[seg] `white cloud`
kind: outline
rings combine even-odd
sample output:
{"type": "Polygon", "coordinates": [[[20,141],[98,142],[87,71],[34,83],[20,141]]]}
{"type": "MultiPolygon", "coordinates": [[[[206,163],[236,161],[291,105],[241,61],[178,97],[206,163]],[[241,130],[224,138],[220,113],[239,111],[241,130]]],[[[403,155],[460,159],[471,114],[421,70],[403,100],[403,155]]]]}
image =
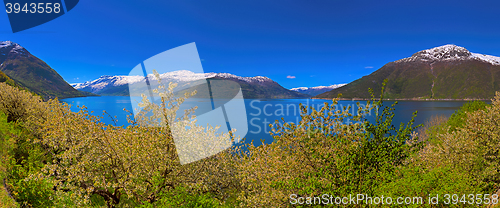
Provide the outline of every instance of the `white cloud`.
{"type": "Polygon", "coordinates": [[[372,66],[368,66],[364,67],[366,69],[370,69],[375,67],[372,66]]]}
{"type": "Polygon", "coordinates": [[[285,78],[291,79],[295,79],[297,77],[289,75],[285,78]]]}

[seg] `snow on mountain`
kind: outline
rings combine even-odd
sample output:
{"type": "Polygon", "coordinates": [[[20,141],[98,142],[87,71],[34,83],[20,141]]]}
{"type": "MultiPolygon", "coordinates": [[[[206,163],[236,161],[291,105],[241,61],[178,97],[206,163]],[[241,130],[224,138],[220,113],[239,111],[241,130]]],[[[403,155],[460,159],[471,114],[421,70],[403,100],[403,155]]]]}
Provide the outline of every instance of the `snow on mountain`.
{"type": "Polygon", "coordinates": [[[75,83],[70,85],[72,86],[76,89],[90,88],[90,92],[95,93],[99,91],[108,86],[119,86],[127,84],[131,84],[142,81],[146,78],[139,76],[110,76],[104,75],[97,79],[92,81],[88,81],[83,83],[75,83]]]}
{"type": "Polygon", "coordinates": [[[326,86],[308,87],[302,87],[294,88],[290,89],[290,90],[306,94],[313,96],[318,95],[325,92],[341,87],[347,84],[333,84],[335,85],[326,86]]]}
{"type": "MultiPolygon", "coordinates": [[[[169,72],[160,74],[160,78],[164,81],[181,83],[182,82],[189,82],[209,78],[215,78],[236,79],[250,83],[257,82],[273,81],[266,77],[259,76],[253,77],[242,77],[227,73],[195,73],[190,71],[184,70],[177,71],[169,72]]],[[[109,76],[105,75],[95,80],[89,81],[82,83],[78,83],[70,84],[76,89],[81,90],[87,88],[85,91],[89,91],[93,93],[97,93],[107,87],[114,86],[114,87],[121,86],[128,84],[132,84],[145,81],[145,76],[109,76]]],[[[148,80],[156,80],[156,77],[152,74],[148,74],[148,80]]]]}
{"type": "MultiPolygon", "coordinates": [[[[213,76],[214,77],[216,77],[230,79],[236,79],[251,83],[254,82],[261,82],[272,81],[270,78],[261,76],[249,77],[243,77],[227,73],[218,73],[213,76]]],[[[210,75],[215,74],[213,73],[209,73],[210,75]]]]}
{"type": "Polygon", "coordinates": [[[500,57],[493,56],[476,53],[472,53],[463,47],[458,46],[451,44],[441,46],[430,49],[420,51],[414,54],[410,57],[406,58],[396,61],[396,63],[405,62],[423,61],[427,62],[442,61],[465,60],[477,60],[489,63],[493,65],[500,65],[500,57]]]}
{"type": "Polygon", "coordinates": [[[5,56],[3,55],[7,55],[7,53],[16,53],[24,55],[28,55],[26,54],[28,53],[26,49],[18,44],[11,41],[0,41],[0,55],[5,56]]]}

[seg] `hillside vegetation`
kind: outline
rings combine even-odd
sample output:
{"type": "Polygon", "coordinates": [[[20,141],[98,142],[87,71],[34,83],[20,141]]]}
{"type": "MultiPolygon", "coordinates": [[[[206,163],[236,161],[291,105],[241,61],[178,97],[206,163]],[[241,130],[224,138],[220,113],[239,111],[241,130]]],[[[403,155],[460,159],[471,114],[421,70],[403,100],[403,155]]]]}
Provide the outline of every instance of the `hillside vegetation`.
{"type": "Polygon", "coordinates": [[[9,41],[0,41],[0,73],[0,82],[2,82],[3,77],[8,76],[11,80],[7,83],[13,86],[13,81],[18,86],[29,90],[41,96],[45,99],[49,99],[57,97],[59,98],[78,97],[89,95],[91,93],[82,93],[76,90],[72,87],[53,69],[46,63],[32,54],[27,50],[16,43],[9,41]]]}
{"type": "MultiPolygon", "coordinates": [[[[426,199],[430,195],[455,194],[459,195],[480,194],[481,205],[498,203],[498,196],[493,194],[499,189],[500,181],[499,168],[500,144],[500,93],[496,94],[491,106],[480,102],[469,103],[456,112],[450,119],[439,118],[422,128],[413,125],[413,118],[406,123],[394,124],[392,120],[396,103],[386,106],[381,99],[368,101],[366,108],[360,108],[357,115],[351,115],[352,109],[335,109],[336,100],[320,109],[302,107],[303,114],[299,123],[272,123],[274,142],[267,145],[255,146],[248,142],[243,149],[231,148],[211,157],[184,165],[180,164],[170,130],[166,124],[150,129],[150,124],[162,124],[162,118],[175,115],[177,103],[196,93],[187,93],[183,99],[175,100],[164,99],[164,105],[155,105],[143,100],[147,110],[136,118],[130,117],[130,126],[124,127],[103,124],[82,107],[80,112],[72,112],[67,104],[61,104],[58,100],[43,101],[38,97],[0,82],[0,140],[2,159],[2,177],[6,179],[7,190],[11,193],[17,205],[25,207],[254,207],[293,207],[303,198],[302,202],[327,194],[335,197],[362,194],[369,196],[412,197],[422,197],[426,199]],[[376,112],[376,119],[373,123],[366,120],[363,113],[376,112]],[[345,123],[346,118],[352,122],[345,123]]],[[[191,123],[185,134],[204,134],[208,137],[225,136],[215,134],[215,129],[209,129],[206,133],[191,123]]],[[[154,90],[166,98],[172,94],[175,84],[154,90]]],[[[0,204],[13,203],[10,197],[0,196],[0,204]]],[[[457,207],[477,206],[457,200],[457,207]]],[[[407,205],[417,207],[430,206],[424,199],[424,204],[407,205]]],[[[369,206],[366,202],[361,202],[361,206],[369,206]]],[[[207,146],[199,146],[201,152],[207,146]]],[[[188,119],[189,110],[184,118],[188,119]]]]}
{"type": "Polygon", "coordinates": [[[11,86],[15,86],[15,82],[9,77],[4,73],[0,71],[0,82],[4,82],[9,85],[11,86]]]}

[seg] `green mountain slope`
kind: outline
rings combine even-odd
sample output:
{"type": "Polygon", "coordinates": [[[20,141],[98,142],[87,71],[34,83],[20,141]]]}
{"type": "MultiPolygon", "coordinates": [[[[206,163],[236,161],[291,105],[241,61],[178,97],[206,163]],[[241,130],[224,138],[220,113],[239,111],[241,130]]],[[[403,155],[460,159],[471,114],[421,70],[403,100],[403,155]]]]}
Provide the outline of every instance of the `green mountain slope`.
{"type": "Polygon", "coordinates": [[[500,91],[500,82],[498,81],[500,74],[500,58],[486,55],[471,53],[464,48],[452,45],[447,45],[419,52],[408,58],[389,63],[371,74],[354,81],[345,86],[333,90],[316,96],[316,98],[333,98],[340,94],[345,98],[369,98],[368,88],[374,89],[375,96],[380,96],[381,85],[384,79],[388,79],[386,90],[384,96],[390,99],[489,99],[493,98],[495,91],[500,91]]]}
{"type": "Polygon", "coordinates": [[[28,89],[40,95],[46,99],[48,99],[57,97],[62,98],[86,96],[84,94],[76,90],[67,83],[64,80],[57,72],[44,62],[30,53],[24,48],[15,43],[9,41],[0,42],[0,64],[1,62],[0,70],[13,80],[19,85],[28,89]]]}
{"type": "Polygon", "coordinates": [[[15,86],[15,82],[9,77],[4,73],[0,71],[0,82],[6,82],[8,85],[15,86]]]}

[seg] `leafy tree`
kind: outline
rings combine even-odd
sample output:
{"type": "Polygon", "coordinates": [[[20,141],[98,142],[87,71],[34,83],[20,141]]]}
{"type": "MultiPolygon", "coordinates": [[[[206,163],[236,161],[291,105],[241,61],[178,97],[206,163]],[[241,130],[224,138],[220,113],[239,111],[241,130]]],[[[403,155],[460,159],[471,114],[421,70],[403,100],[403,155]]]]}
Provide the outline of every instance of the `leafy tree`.
{"type": "MultiPolygon", "coordinates": [[[[73,198],[78,205],[89,204],[91,195],[99,195],[104,199],[109,208],[121,203],[130,203],[134,206],[144,202],[154,202],[158,200],[160,193],[174,190],[182,184],[182,186],[201,191],[209,191],[223,198],[223,190],[233,184],[231,177],[231,163],[220,162],[232,156],[228,153],[224,153],[205,160],[184,165],[180,164],[176,148],[170,129],[175,127],[179,131],[183,130],[184,134],[198,138],[214,138],[213,141],[230,142],[225,140],[229,135],[216,135],[217,128],[198,126],[189,116],[195,109],[187,110],[185,115],[177,121],[183,125],[167,125],[167,118],[175,118],[178,108],[186,98],[194,94],[185,93],[184,97],[174,99],[172,94],[176,84],[171,84],[167,87],[161,84],[159,74],[155,73],[161,87],[154,91],[163,98],[160,105],[151,102],[144,96],[141,105],[145,108],[139,115],[134,118],[129,117],[130,126],[124,128],[102,123],[99,117],[93,116],[83,106],[78,113],[72,112],[67,104],[62,104],[55,100],[47,102],[47,110],[42,118],[32,118],[30,123],[39,135],[39,139],[35,141],[50,150],[53,160],[45,166],[43,171],[33,177],[44,177],[53,181],[59,193],[70,191],[79,197],[73,198]],[[152,116],[148,116],[148,112],[152,112],[152,116]]],[[[199,143],[193,143],[199,152],[207,151],[207,147],[199,143]]]]}

